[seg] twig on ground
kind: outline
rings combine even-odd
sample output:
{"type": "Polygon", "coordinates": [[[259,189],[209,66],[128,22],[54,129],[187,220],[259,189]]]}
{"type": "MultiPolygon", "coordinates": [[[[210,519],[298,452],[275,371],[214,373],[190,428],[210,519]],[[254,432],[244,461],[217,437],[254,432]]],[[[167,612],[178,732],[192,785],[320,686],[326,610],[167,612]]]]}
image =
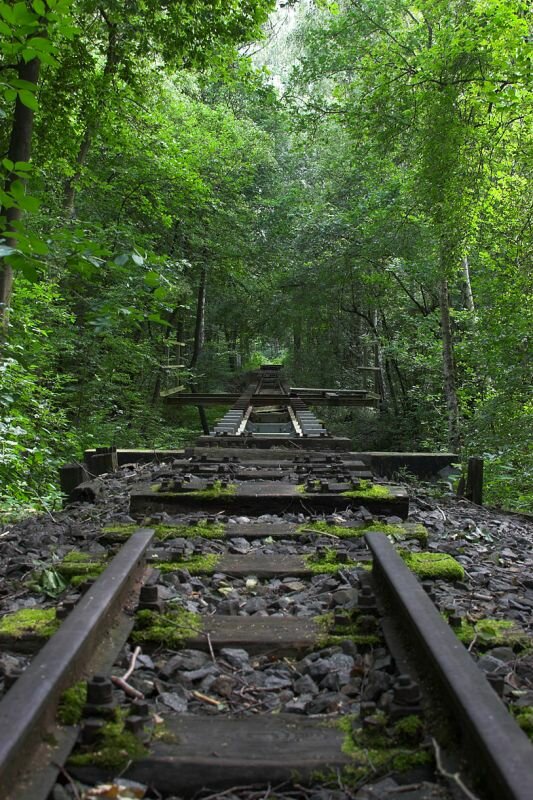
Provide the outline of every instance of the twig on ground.
{"type": "Polygon", "coordinates": [[[72,777],[64,767],[64,766],[56,762],[52,762],[52,766],[56,767],[59,771],[67,780],[74,794],[75,800],[81,800],[81,795],[77,785],[72,777]]]}
{"type": "Polygon", "coordinates": [[[216,699],[197,691],[192,691],[192,696],[197,699],[201,701],[217,707],[225,705],[220,701],[216,700],[216,699]]]}
{"type": "Polygon", "coordinates": [[[340,539],[341,537],[335,534],[323,531],[319,531],[312,529],[306,528],[301,529],[301,533],[309,534],[313,534],[317,536],[323,536],[335,539],[340,539]]]}
{"type": "Polygon", "coordinates": [[[216,659],[211,640],[210,633],[208,632],[207,631],[206,636],[208,645],[212,661],[216,666],[216,659]]]}
{"type": "Polygon", "coordinates": [[[112,683],[117,686],[121,689],[128,695],[134,698],[139,699],[144,699],[144,694],[140,691],[136,689],[128,683],[121,678],[117,676],[112,675],[110,679],[111,679],[112,683]]]}
{"type": "Polygon", "coordinates": [[[469,800],[479,800],[478,795],[473,794],[464,783],[459,772],[451,773],[446,770],[442,762],[441,751],[437,742],[433,737],[431,739],[435,754],[436,767],[438,772],[444,777],[452,781],[456,784],[469,800]]]}
{"type": "Polygon", "coordinates": [[[234,786],[227,789],[221,792],[216,792],[203,797],[201,800],[217,800],[222,797],[226,796],[236,791],[253,790],[258,788],[258,784],[251,784],[253,785],[238,786],[234,786]]]}
{"type": "Polygon", "coordinates": [[[127,682],[129,678],[133,672],[135,668],[137,659],[141,652],[141,647],[137,646],[134,651],[131,657],[130,664],[128,670],[122,676],[122,680],[127,682]]]}

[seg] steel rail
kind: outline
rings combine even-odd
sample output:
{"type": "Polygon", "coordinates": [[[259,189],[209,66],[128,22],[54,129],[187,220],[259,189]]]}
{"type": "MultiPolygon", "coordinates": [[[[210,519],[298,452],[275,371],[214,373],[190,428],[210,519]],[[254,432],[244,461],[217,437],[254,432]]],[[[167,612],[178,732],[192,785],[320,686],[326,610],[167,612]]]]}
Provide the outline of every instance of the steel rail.
{"type": "Polygon", "coordinates": [[[92,654],[110,626],[144,567],[144,557],[154,535],[153,530],[140,530],[131,537],[92,586],[83,596],[55,634],[42,648],[27,668],[10,689],[0,703],[0,796],[5,797],[13,791],[15,782],[36,754],[48,726],[53,724],[59,700],[65,690],[82,677],[92,654]]]}
{"type": "Polygon", "coordinates": [[[435,672],[455,712],[455,717],[463,731],[465,745],[475,750],[487,773],[485,783],[490,794],[497,800],[530,800],[533,796],[533,746],[511,716],[470,655],[441,616],[417,580],[398,555],[384,534],[366,534],[365,539],[373,554],[373,572],[377,585],[381,584],[392,597],[396,608],[405,620],[408,634],[414,634],[435,672]]]}

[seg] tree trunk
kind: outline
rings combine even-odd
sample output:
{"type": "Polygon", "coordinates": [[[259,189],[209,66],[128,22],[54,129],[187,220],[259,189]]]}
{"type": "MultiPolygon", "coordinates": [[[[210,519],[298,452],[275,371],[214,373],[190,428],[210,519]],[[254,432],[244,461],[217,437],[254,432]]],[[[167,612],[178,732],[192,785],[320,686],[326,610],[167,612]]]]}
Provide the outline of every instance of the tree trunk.
{"type": "Polygon", "coordinates": [[[76,159],[76,169],[74,174],[65,180],[63,206],[66,216],[72,218],[75,214],[75,204],[76,188],[82,173],[82,169],[86,161],[92,140],[93,136],[93,129],[89,124],[86,128],[76,159]]]}
{"type": "Polygon", "coordinates": [[[399,408],[393,379],[391,369],[390,363],[389,359],[385,359],[385,371],[387,378],[390,396],[392,402],[393,412],[395,417],[399,417],[399,408]]]}
{"type": "MultiPolygon", "coordinates": [[[[204,264],[201,271],[198,291],[193,350],[189,366],[192,371],[195,368],[203,348],[205,339],[205,305],[206,301],[207,269],[204,264]]],[[[197,406],[201,424],[204,434],[209,434],[209,426],[204,406],[197,406]]],[[[191,392],[197,392],[198,388],[194,382],[191,382],[191,392]]]]}
{"type": "Polygon", "coordinates": [[[80,145],[76,159],[76,168],[74,174],[65,180],[64,187],[63,208],[67,216],[74,217],[75,213],[75,202],[77,186],[93,140],[98,129],[101,116],[105,107],[107,88],[118,64],[117,53],[117,28],[104,14],[104,19],[108,28],[108,41],[106,53],[106,60],[103,75],[100,100],[96,112],[90,113],[80,145]]]}
{"type": "MultiPolygon", "coordinates": [[[[159,399],[163,372],[162,366],[159,366],[156,376],[156,378],[152,395],[151,405],[155,406],[159,399]]],[[[179,306],[172,311],[169,321],[168,319],[169,325],[165,330],[163,340],[165,344],[168,340],[173,326],[175,326],[179,311],[179,306]]]]}
{"type": "Polygon", "coordinates": [[[465,255],[462,259],[462,271],[464,286],[464,307],[471,312],[475,312],[475,308],[473,294],[471,284],[468,257],[465,255]]]}
{"type": "Polygon", "coordinates": [[[448,283],[446,279],[442,279],[439,292],[441,319],[441,333],[442,337],[444,393],[446,401],[448,418],[448,434],[449,444],[453,452],[460,452],[460,438],[459,407],[456,389],[454,353],[450,313],[450,305],[448,283]]]}
{"type": "Polygon", "coordinates": [[[225,331],[225,335],[228,351],[228,365],[231,372],[235,372],[237,369],[237,343],[238,333],[236,328],[229,330],[226,327],[225,331]]]}
{"type": "MultiPolygon", "coordinates": [[[[31,151],[34,115],[34,111],[22,103],[17,95],[7,157],[13,162],[29,162],[31,155],[31,151]]],[[[11,301],[13,285],[13,268],[2,259],[2,266],[0,270],[0,320],[4,337],[7,332],[9,309],[11,301]]],[[[5,236],[5,244],[9,247],[17,248],[17,238],[8,234],[14,233],[14,224],[22,218],[23,212],[21,208],[12,207],[0,209],[0,216],[5,216],[6,221],[5,236]]],[[[40,67],[40,59],[33,59],[27,63],[21,63],[18,68],[18,78],[36,85],[39,79],[40,67]]],[[[9,194],[11,187],[15,180],[25,182],[12,173],[9,173],[4,183],[4,191],[9,194]]]]}
{"type": "Polygon", "coordinates": [[[201,271],[198,290],[193,350],[189,366],[191,370],[195,368],[203,348],[205,339],[205,307],[206,297],[207,269],[204,264],[201,271]]]}
{"type": "Polygon", "coordinates": [[[380,370],[375,373],[375,382],[374,389],[376,393],[380,395],[383,405],[387,407],[389,398],[388,397],[383,356],[379,334],[379,326],[378,311],[374,310],[372,317],[372,327],[375,339],[374,346],[374,366],[380,370]]]}
{"type": "Polygon", "coordinates": [[[298,367],[301,359],[302,347],[302,342],[301,327],[299,321],[293,325],[292,335],[293,339],[293,361],[296,367],[298,367]]]}

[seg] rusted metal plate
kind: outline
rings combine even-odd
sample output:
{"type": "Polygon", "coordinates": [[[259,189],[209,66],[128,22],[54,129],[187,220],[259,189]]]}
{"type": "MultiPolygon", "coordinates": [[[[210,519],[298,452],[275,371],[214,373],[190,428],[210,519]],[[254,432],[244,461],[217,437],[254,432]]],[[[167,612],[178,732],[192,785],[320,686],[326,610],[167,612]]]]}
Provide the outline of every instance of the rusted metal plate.
{"type": "Polygon", "coordinates": [[[53,637],[43,647],[27,669],[11,688],[0,703],[0,785],[3,789],[3,797],[16,783],[17,775],[26,767],[49,725],[53,724],[58,702],[63,691],[80,678],[92,654],[139,577],[144,566],[144,557],[154,535],[153,530],[141,530],[132,536],[93,585],[84,595],[53,637]]]}
{"type": "Polygon", "coordinates": [[[454,710],[454,718],[462,729],[465,746],[475,750],[484,770],[479,769],[479,774],[485,773],[487,789],[496,800],[531,800],[533,789],[533,747],[526,736],[516,723],[460,641],[442,618],[422,587],[397,554],[385,535],[372,532],[365,537],[374,557],[373,574],[377,582],[381,582],[392,597],[396,608],[402,613],[410,637],[415,637],[431,664],[454,710]]]}

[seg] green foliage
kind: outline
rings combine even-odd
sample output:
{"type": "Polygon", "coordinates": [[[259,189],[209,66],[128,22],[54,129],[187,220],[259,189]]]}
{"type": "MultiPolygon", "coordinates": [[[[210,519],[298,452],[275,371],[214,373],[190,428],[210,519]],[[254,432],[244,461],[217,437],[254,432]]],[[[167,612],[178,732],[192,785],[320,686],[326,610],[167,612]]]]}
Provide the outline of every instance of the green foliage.
{"type": "Polygon", "coordinates": [[[0,483],[0,514],[8,518],[24,509],[46,512],[59,504],[56,469],[94,444],[180,448],[200,432],[195,410],[162,405],[160,392],[177,384],[207,390],[240,390],[239,370],[284,359],[293,385],[376,388],[383,397],[382,409],[321,409],[326,424],[364,449],[442,449],[448,446],[450,392],[457,397],[464,459],[472,453],[486,457],[486,502],[528,511],[533,503],[530,381],[532,306],[523,300],[529,290],[528,259],[531,248],[531,91],[526,6],[523,0],[467,0],[454,4],[423,0],[415,8],[401,0],[287,5],[271,23],[277,31],[252,60],[236,50],[257,37],[275,3],[270,0],[159,2],[95,7],[83,0],[0,4],[0,146],[8,154],[15,104],[36,112],[32,159],[15,163],[4,157],[0,169],[0,230],[5,232],[8,210],[25,212],[0,245],[0,264],[16,271],[9,330],[0,361],[0,483]],[[455,389],[443,380],[442,281],[449,287],[455,389]],[[198,290],[202,274],[207,276],[205,343],[194,346],[198,290]],[[35,58],[43,66],[39,86],[21,79],[18,70],[35,58]]]}

